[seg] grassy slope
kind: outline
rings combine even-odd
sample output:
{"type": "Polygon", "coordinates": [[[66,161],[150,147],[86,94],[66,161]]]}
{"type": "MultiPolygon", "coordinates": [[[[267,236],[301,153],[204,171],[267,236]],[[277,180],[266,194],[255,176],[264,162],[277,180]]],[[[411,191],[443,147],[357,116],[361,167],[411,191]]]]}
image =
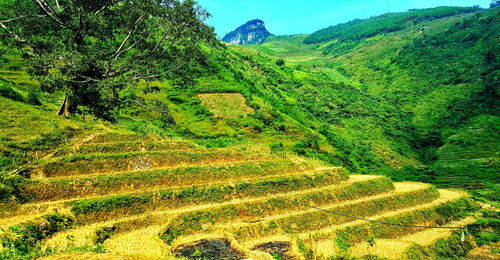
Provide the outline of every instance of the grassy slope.
{"type": "MultiPolygon", "coordinates": [[[[324,160],[333,165],[343,165],[353,172],[390,174],[401,180],[415,179],[412,171],[392,172],[391,168],[401,169],[407,166],[423,167],[421,152],[414,145],[415,133],[431,134],[443,116],[449,114],[448,107],[460,100],[466,100],[474,93],[480,92],[484,85],[479,81],[454,84],[452,88],[445,84],[433,84],[413,75],[411,69],[395,62],[403,46],[408,46],[422,37],[417,28],[427,26],[426,35],[438,35],[463,19],[476,19],[475,14],[465,13],[410,25],[396,32],[372,35],[361,40],[344,55],[328,54],[337,40],[308,45],[302,43],[309,35],[271,37],[269,42],[262,45],[219,47],[207,47],[205,51],[210,61],[208,70],[191,84],[179,86],[171,82],[142,82],[137,86],[124,90],[122,94],[137,98],[142,105],[131,104],[119,111],[118,124],[111,127],[144,135],[161,137],[176,136],[191,139],[206,147],[243,146],[248,143],[258,143],[324,160]],[[198,97],[198,93],[229,93],[242,93],[250,109],[255,111],[248,116],[217,117],[217,111],[209,110],[198,97]],[[275,64],[277,59],[285,59],[285,65],[280,67],[275,64]]],[[[43,133],[51,133],[66,127],[91,129],[99,123],[84,121],[78,117],[71,120],[61,119],[53,115],[62,96],[39,94],[42,105],[37,107],[10,100],[2,103],[4,107],[3,120],[14,122],[3,130],[3,140],[7,142],[24,133],[18,141],[22,143],[30,137],[43,133]]],[[[40,87],[23,73],[20,59],[10,56],[4,58],[0,76],[26,100],[30,93],[40,93],[40,87]]],[[[468,126],[465,124],[437,129],[444,144],[449,144],[451,139],[468,126]]],[[[483,146],[482,156],[496,162],[498,145],[494,143],[483,146]]],[[[493,114],[489,120],[471,119],[472,128],[482,128],[486,121],[496,122],[493,114]]],[[[12,153],[7,150],[4,154],[4,167],[13,168],[12,153]]],[[[483,134],[494,140],[499,139],[488,135],[496,129],[492,123],[483,134]]],[[[451,165],[449,159],[435,162],[435,168],[451,165]]],[[[448,149],[440,149],[436,159],[447,158],[448,149]]],[[[433,180],[432,176],[423,176],[419,171],[417,180],[433,180]]],[[[489,183],[486,187],[494,187],[495,180],[487,173],[489,183]]],[[[486,162],[486,168],[495,170],[496,163],[486,162]]],[[[460,144],[454,150],[468,150],[467,145],[460,144]]],[[[19,160],[18,165],[27,160],[24,153],[19,160]]],[[[477,138],[485,143],[487,138],[477,138]]],[[[454,164],[453,169],[463,169],[454,164]]]]}
{"type": "MultiPolygon", "coordinates": [[[[337,40],[307,45],[299,42],[308,36],[298,36],[274,38],[264,45],[242,47],[274,59],[284,58],[289,66],[304,68],[310,73],[319,72],[326,74],[333,80],[346,83],[357,87],[372,97],[381,98],[381,105],[385,101],[404,114],[406,123],[394,122],[404,127],[412,128],[416,135],[425,135],[436,131],[440,138],[434,143],[442,148],[420,151],[425,154],[422,158],[438,175],[434,182],[443,186],[466,187],[474,189],[492,202],[494,193],[498,191],[498,183],[493,172],[498,172],[498,152],[500,148],[498,141],[498,114],[491,110],[477,109],[485,102],[483,97],[474,97],[485,89],[484,80],[470,77],[462,82],[445,81],[436,71],[442,69],[455,71],[445,61],[433,60],[434,67],[425,66],[425,60],[421,60],[419,67],[409,66],[399,62],[403,48],[412,48],[413,44],[424,39],[442,37],[444,42],[439,47],[456,53],[447,56],[461,71],[482,66],[481,54],[473,56],[472,52],[481,53],[477,46],[484,40],[468,37],[457,50],[457,38],[441,36],[451,29],[454,36],[460,33],[474,35],[475,25],[470,25],[461,31],[454,28],[461,27],[457,23],[470,20],[472,24],[485,20],[495,15],[496,10],[485,10],[479,15],[472,13],[459,14],[417,24],[393,33],[376,34],[357,42],[356,47],[342,55],[334,53],[325,47],[336,44],[337,40]],[[446,118],[461,116],[456,105],[461,103],[470,105],[471,113],[465,113],[459,121],[446,125],[446,118]],[[418,31],[420,27],[426,27],[425,36],[418,31]],[[419,69],[423,73],[415,73],[412,69],[419,69]],[[471,181],[482,184],[471,185],[471,181]],[[424,70],[431,76],[424,76],[424,70]],[[431,159],[424,158],[431,153],[431,159]]],[[[367,122],[364,130],[357,119],[343,119],[342,122],[353,122],[343,129],[334,129],[339,133],[347,130],[350,137],[371,139],[382,147],[391,145],[390,138],[377,130],[377,122],[367,122]],[[357,136],[356,132],[371,132],[369,137],[357,136]]],[[[484,30],[485,37],[494,37],[487,34],[492,31],[484,30]]],[[[394,130],[384,126],[385,133],[394,130]]],[[[382,149],[380,153],[386,153],[391,149],[382,149]]],[[[433,50],[429,47],[426,51],[432,54],[433,50]]],[[[459,77],[450,73],[450,78],[459,77]]],[[[416,137],[406,138],[410,142],[416,137]]],[[[431,176],[429,180],[435,179],[431,176]]]]}
{"type": "MultiPolygon", "coordinates": [[[[365,40],[354,50],[341,56],[323,54],[325,45],[305,45],[300,42],[307,36],[277,37],[260,46],[206,48],[211,59],[210,70],[189,86],[178,86],[170,82],[145,82],[124,91],[141,99],[145,105],[132,105],[120,110],[117,124],[107,124],[76,116],[70,120],[54,116],[61,95],[39,95],[40,107],[29,104],[29,93],[39,93],[39,86],[24,74],[15,59],[6,59],[0,76],[10,88],[23,97],[17,102],[10,98],[0,97],[2,111],[1,120],[7,127],[0,129],[3,170],[11,170],[64,144],[67,138],[81,138],[91,133],[107,129],[160,138],[176,136],[193,140],[203,147],[222,147],[243,148],[256,143],[261,144],[260,149],[279,153],[291,151],[325,160],[334,165],[346,165],[351,171],[380,173],[389,167],[422,166],[417,153],[412,148],[404,133],[415,124],[434,126],[426,114],[433,110],[425,105],[436,103],[443,107],[453,100],[443,85],[431,90],[439,96],[428,94],[403,103],[394,102],[394,96],[401,98],[413,87],[410,83],[417,80],[406,70],[391,63],[389,57],[403,46],[413,41],[418,36],[412,28],[394,33],[378,35],[365,40]],[[247,103],[255,112],[245,117],[216,117],[217,113],[203,106],[197,95],[201,93],[224,93],[241,92],[247,103]],[[407,118],[406,113],[412,109],[422,112],[421,116],[415,112],[415,117],[407,118]],[[278,58],[287,60],[285,66],[275,66],[278,58]],[[386,86],[393,96],[386,96],[386,86]]],[[[462,178],[433,180],[446,187],[480,175],[490,182],[476,191],[486,200],[494,200],[495,170],[498,161],[497,148],[498,118],[493,115],[479,115],[458,126],[446,129],[445,145],[439,151],[435,167],[455,168],[463,172],[478,169],[477,174],[468,173],[462,178]],[[478,164],[470,165],[455,159],[455,155],[462,156],[472,156],[465,161],[478,164]],[[474,143],[470,138],[474,134],[474,143]]],[[[428,33],[438,32],[471,15],[449,17],[429,23],[428,33]]],[[[480,88],[479,84],[466,84],[457,94],[468,88],[480,88]]],[[[451,171],[447,176],[457,177],[451,171]]],[[[404,176],[409,180],[415,176],[404,176]]]]}

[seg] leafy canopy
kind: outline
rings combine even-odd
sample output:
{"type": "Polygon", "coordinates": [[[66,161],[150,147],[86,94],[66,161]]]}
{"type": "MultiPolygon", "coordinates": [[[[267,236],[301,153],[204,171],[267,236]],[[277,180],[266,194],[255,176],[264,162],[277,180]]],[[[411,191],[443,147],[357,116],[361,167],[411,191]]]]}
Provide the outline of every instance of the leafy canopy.
{"type": "Polygon", "coordinates": [[[71,99],[70,110],[76,111],[77,105],[84,105],[98,116],[110,119],[113,108],[128,100],[121,100],[118,92],[126,86],[133,86],[140,80],[153,80],[165,78],[188,79],[203,58],[199,43],[214,39],[213,29],[202,22],[210,15],[192,0],[34,0],[7,0],[0,3],[0,37],[5,41],[23,48],[29,71],[42,85],[43,90],[50,92],[64,90],[71,99]]]}

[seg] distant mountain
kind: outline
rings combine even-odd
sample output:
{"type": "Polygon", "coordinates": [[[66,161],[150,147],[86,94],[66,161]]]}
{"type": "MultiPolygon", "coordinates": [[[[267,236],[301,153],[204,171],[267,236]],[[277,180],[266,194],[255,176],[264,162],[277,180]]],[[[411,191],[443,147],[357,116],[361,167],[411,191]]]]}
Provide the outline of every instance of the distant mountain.
{"type": "Polygon", "coordinates": [[[266,29],[265,24],[262,20],[256,19],[250,21],[239,27],[222,38],[222,41],[232,44],[236,45],[259,44],[264,43],[267,39],[269,37],[273,35],[266,29]]]}

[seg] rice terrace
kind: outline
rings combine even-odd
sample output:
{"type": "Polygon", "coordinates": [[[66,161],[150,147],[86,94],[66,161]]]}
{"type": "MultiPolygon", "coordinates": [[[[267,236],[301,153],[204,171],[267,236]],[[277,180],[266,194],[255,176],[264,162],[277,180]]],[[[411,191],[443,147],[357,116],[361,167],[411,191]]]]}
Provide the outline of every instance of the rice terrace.
{"type": "Polygon", "coordinates": [[[500,1],[429,1],[424,4],[397,0],[329,1],[289,1],[169,0],[99,1],[77,0],[0,0],[0,259],[251,259],[288,260],[311,259],[500,259],[500,109],[500,14],[500,1]]]}

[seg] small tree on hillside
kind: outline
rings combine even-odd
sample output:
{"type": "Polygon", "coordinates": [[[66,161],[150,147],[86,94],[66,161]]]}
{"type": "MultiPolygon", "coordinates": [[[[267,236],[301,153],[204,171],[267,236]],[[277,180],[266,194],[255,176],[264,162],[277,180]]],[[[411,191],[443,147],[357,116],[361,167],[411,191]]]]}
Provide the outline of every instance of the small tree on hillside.
{"type": "Polygon", "coordinates": [[[44,91],[64,91],[66,96],[59,113],[67,116],[75,112],[79,105],[85,106],[97,116],[111,120],[111,111],[119,105],[131,101],[121,99],[118,92],[126,86],[132,86],[140,80],[154,80],[166,78],[187,79],[203,58],[200,46],[201,42],[214,39],[213,29],[207,26],[202,22],[210,15],[191,0],[10,0],[3,0],[0,4],[0,37],[23,50],[29,73],[40,82],[44,91]]]}

